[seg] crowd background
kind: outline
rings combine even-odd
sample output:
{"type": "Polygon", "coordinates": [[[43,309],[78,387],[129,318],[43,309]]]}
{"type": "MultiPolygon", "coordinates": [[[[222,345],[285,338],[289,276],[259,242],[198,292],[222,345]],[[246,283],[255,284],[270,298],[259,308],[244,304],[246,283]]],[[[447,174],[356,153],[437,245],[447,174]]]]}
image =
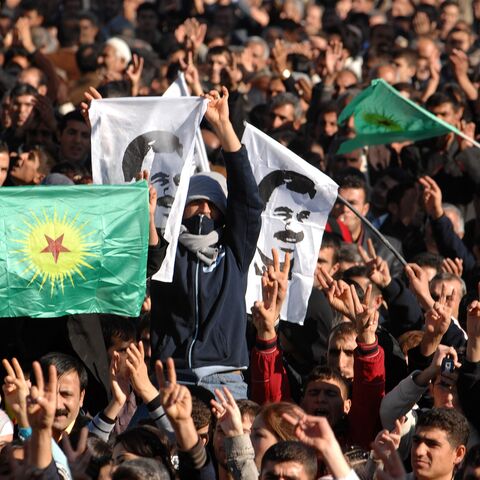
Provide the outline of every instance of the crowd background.
{"type": "MultiPolygon", "coordinates": [[[[8,478],[220,479],[335,478],[426,479],[479,478],[480,322],[479,290],[480,230],[480,152],[467,141],[450,134],[428,140],[367,147],[337,156],[339,143],[355,135],[354,123],[336,124],[341,109],[373,79],[382,78],[408,97],[474,139],[480,120],[480,2],[476,0],[320,0],[312,3],[301,0],[168,0],[148,3],[137,0],[6,0],[0,10],[0,91],[1,101],[0,186],[91,184],[89,99],[162,94],[182,71],[193,96],[221,91],[223,102],[210,93],[211,105],[201,128],[212,170],[225,175],[238,149],[245,119],[336,180],[340,194],[373,222],[410,264],[405,268],[343,204],[334,205],[318,257],[315,278],[304,326],[276,322],[288,283],[288,261],[275,260],[263,277],[264,298],[255,304],[244,333],[242,320],[227,354],[248,346],[251,368],[240,373],[248,385],[248,399],[225,390],[177,383],[176,360],[149,361],[158,357],[150,342],[150,312],[156,296],[147,294],[139,319],[90,314],[56,319],[2,319],[1,351],[5,376],[0,421],[0,474],[8,478]],[[231,122],[232,132],[221,128],[231,122]]],[[[229,192],[241,181],[228,174],[229,192]]],[[[157,198],[151,194],[151,215],[157,198]]]]}

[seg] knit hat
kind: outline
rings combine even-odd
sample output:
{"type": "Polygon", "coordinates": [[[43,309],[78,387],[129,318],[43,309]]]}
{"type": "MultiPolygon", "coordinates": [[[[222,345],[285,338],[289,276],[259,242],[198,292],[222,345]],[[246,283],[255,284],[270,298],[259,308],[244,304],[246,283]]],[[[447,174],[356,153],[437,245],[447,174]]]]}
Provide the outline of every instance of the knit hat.
{"type": "Polygon", "coordinates": [[[224,176],[216,172],[202,172],[191,177],[186,201],[186,205],[193,201],[203,199],[210,201],[225,215],[227,203],[227,189],[226,180],[224,176]]]}

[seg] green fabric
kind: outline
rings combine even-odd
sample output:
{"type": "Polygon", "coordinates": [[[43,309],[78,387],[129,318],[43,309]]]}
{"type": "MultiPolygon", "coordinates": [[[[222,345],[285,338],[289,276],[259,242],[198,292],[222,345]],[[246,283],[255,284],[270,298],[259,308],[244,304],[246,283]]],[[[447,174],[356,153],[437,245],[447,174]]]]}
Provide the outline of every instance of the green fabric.
{"type": "Polygon", "coordinates": [[[346,141],[341,144],[337,154],[342,154],[367,145],[377,145],[410,140],[416,141],[442,135],[451,132],[460,133],[455,127],[442,120],[405,97],[382,79],[372,80],[371,85],[353,99],[342,112],[338,120],[338,124],[343,124],[353,114],[356,133],[356,137],[346,141]]]}
{"type": "Polygon", "coordinates": [[[148,202],[148,189],[146,181],[123,185],[40,186],[34,187],[1,187],[0,193],[0,317],[28,316],[33,317],[53,317],[82,313],[109,313],[135,316],[139,314],[145,293],[149,227],[148,202]]]}

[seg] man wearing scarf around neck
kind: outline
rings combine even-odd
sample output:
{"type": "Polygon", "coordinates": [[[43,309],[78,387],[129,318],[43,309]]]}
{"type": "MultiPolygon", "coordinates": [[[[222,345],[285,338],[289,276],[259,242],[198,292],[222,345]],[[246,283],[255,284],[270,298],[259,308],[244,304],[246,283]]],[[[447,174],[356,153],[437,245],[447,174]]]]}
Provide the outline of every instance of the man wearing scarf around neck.
{"type": "MultiPolygon", "coordinates": [[[[213,91],[208,94],[209,104],[205,115],[220,140],[227,173],[227,181],[222,175],[212,172],[199,173],[191,178],[177,249],[174,274],[172,283],[151,281],[151,296],[152,302],[151,323],[152,361],[174,358],[179,383],[202,385],[210,390],[226,385],[237,399],[247,398],[247,386],[243,379],[242,371],[248,366],[248,355],[245,334],[247,320],[245,298],[248,269],[254,254],[261,226],[261,214],[263,206],[249,162],[246,149],[241,144],[229,119],[228,90],[222,86],[222,95],[213,91]]],[[[157,272],[165,255],[166,241],[153,229],[150,237],[149,260],[149,273],[157,272]]]]}

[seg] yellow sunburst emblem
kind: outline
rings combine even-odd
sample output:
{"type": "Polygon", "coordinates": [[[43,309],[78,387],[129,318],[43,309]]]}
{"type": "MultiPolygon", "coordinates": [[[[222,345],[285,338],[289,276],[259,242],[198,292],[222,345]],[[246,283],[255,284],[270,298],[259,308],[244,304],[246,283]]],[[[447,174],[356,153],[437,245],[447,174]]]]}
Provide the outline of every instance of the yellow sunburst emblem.
{"type": "Polygon", "coordinates": [[[55,210],[50,218],[45,210],[40,217],[34,212],[30,212],[30,217],[22,221],[25,227],[15,229],[22,236],[14,241],[23,246],[14,252],[20,256],[18,262],[26,267],[20,274],[23,277],[31,277],[28,284],[29,285],[38,280],[40,291],[44,286],[49,281],[51,296],[59,286],[63,294],[65,280],[68,279],[73,287],[75,286],[74,277],[76,275],[85,280],[82,267],[90,269],[95,268],[87,262],[87,258],[98,256],[90,250],[98,243],[88,241],[94,231],[86,232],[87,223],[79,223],[78,214],[69,219],[67,212],[60,218],[55,210]]]}

